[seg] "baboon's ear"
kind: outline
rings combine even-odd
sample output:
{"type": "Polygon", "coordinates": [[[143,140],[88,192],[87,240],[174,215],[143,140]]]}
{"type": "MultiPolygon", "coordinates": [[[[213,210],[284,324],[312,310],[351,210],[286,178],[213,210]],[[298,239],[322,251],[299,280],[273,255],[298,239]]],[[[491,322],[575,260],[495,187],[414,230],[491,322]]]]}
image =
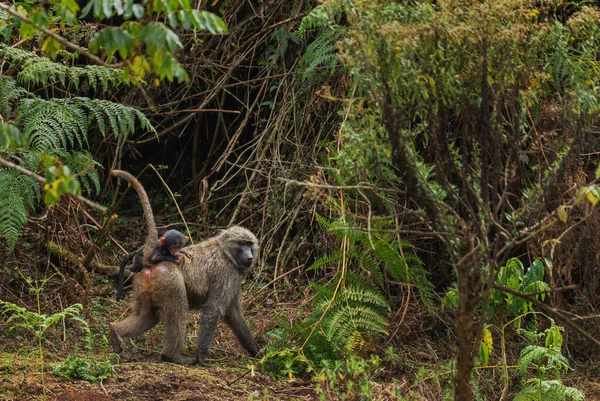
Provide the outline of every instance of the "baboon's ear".
{"type": "Polygon", "coordinates": [[[186,244],[189,240],[189,236],[184,236],[184,241],[186,244]]]}
{"type": "Polygon", "coordinates": [[[160,236],[159,241],[161,245],[165,245],[166,241],[166,239],[163,235],[163,237],[161,237],[160,236]]]}

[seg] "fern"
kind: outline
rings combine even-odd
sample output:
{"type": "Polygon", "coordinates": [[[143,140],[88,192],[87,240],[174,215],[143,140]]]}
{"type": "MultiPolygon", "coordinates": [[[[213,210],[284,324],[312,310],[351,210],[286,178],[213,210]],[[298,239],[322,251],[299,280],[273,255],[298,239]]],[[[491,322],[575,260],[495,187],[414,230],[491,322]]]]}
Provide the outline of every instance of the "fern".
{"type": "Polygon", "coordinates": [[[522,391],[514,398],[514,401],[585,401],[585,395],[579,390],[575,388],[566,386],[559,380],[546,380],[530,379],[526,384],[522,391]]]}
{"type": "Polygon", "coordinates": [[[29,147],[39,154],[53,149],[62,148],[75,145],[75,140],[80,147],[87,140],[88,120],[84,112],[68,100],[58,99],[45,100],[41,99],[23,99],[19,106],[19,112],[15,124],[23,127],[22,131],[29,143],[29,147]]]}
{"type": "MultiPolygon", "coordinates": [[[[328,360],[352,357],[361,351],[373,339],[387,333],[391,308],[381,289],[384,283],[383,271],[387,271],[393,279],[404,281],[418,287],[424,301],[431,302],[432,285],[428,281],[420,259],[408,251],[401,255],[398,250],[412,248],[410,243],[393,239],[390,234],[375,232],[368,233],[348,227],[346,223],[339,221],[330,221],[316,213],[316,219],[321,226],[338,237],[348,240],[348,247],[343,251],[339,249],[316,260],[307,270],[330,268],[337,273],[326,283],[310,283],[314,292],[312,313],[304,319],[301,310],[295,325],[279,318],[279,328],[267,334],[275,341],[265,348],[267,354],[261,363],[266,370],[276,375],[297,374],[299,366],[313,370],[318,366],[325,366],[328,360]],[[302,356],[306,363],[300,365],[296,356],[302,356]]],[[[373,229],[389,226],[389,220],[379,219],[372,222],[373,229]]]]}
{"type": "Polygon", "coordinates": [[[13,110],[13,106],[17,103],[19,99],[27,95],[29,93],[26,90],[18,86],[15,80],[9,77],[0,77],[0,113],[4,118],[5,121],[10,120],[13,110]]]}
{"type": "Polygon", "coordinates": [[[340,17],[342,13],[342,9],[341,4],[336,4],[331,1],[329,5],[321,4],[317,6],[306,15],[302,20],[299,27],[298,32],[301,37],[305,37],[309,30],[320,29],[328,27],[334,24],[340,17]]]}
{"type": "Polygon", "coordinates": [[[320,66],[326,67],[330,76],[333,73],[338,62],[338,56],[336,52],[336,41],[340,38],[339,34],[332,31],[325,31],[307,47],[305,52],[300,59],[299,65],[299,69],[302,82],[304,82],[308,77],[312,76],[316,69],[320,66]]]}
{"type": "Polygon", "coordinates": [[[85,98],[76,98],[76,101],[80,102],[82,108],[87,109],[89,117],[97,122],[99,130],[103,135],[107,134],[105,119],[107,119],[110,127],[115,137],[122,136],[126,136],[135,131],[135,126],[136,120],[144,130],[156,133],[155,129],[145,115],[138,110],[134,108],[104,100],[91,99],[85,98]]]}
{"type": "MultiPolygon", "coordinates": [[[[77,175],[83,186],[89,192],[99,192],[100,184],[96,169],[97,165],[89,152],[82,150],[88,147],[88,138],[92,128],[96,128],[104,136],[111,134],[115,137],[126,137],[134,132],[140,125],[145,131],[156,132],[144,114],[134,108],[108,101],[78,97],[59,99],[42,99],[20,87],[17,81],[10,77],[2,77],[0,81],[0,109],[2,120],[13,122],[9,126],[22,133],[19,144],[9,146],[22,146],[16,150],[0,149],[0,155],[31,171],[38,172],[49,166],[40,162],[48,153],[62,161],[73,174],[77,175]]],[[[0,234],[4,235],[10,250],[16,244],[18,235],[26,221],[28,212],[40,199],[40,185],[33,178],[8,170],[0,170],[0,234]]],[[[109,73],[102,69],[70,70],[63,74],[59,64],[36,59],[36,66],[47,65],[54,68],[53,77],[62,81],[67,75],[72,79],[85,74],[92,84],[104,86],[111,82],[109,73]]],[[[27,66],[29,53],[10,49],[13,59],[27,66]]],[[[44,200],[59,198],[57,194],[44,200]]],[[[32,78],[25,81],[33,83],[36,78],[32,78]]],[[[39,78],[41,84],[45,78],[39,78]]]]}
{"type": "Polygon", "coordinates": [[[96,169],[100,164],[93,160],[92,155],[87,151],[80,151],[82,152],[77,152],[65,154],[62,159],[71,169],[73,173],[77,174],[82,184],[88,193],[99,193],[100,189],[100,183],[98,173],[96,169]]]}
{"type": "Polygon", "coordinates": [[[78,89],[82,78],[86,78],[90,86],[97,92],[99,87],[102,92],[106,92],[110,85],[119,85],[128,82],[122,70],[109,68],[101,66],[87,66],[83,67],[69,66],[55,62],[45,57],[39,57],[35,53],[24,50],[12,48],[0,43],[0,57],[9,61],[14,65],[20,67],[20,71],[17,75],[18,82],[27,86],[45,86],[49,83],[59,82],[64,86],[71,82],[78,89]]]}
{"type": "Polygon", "coordinates": [[[349,343],[358,337],[369,336],[387,333],[389,305],[378,288],[367,282],[365,278],[349,272],[344,282],[349,283],[347,287],[337,292],[333,291],[343,279],[340,274],[326,286],[321,287],[313,286],[318,292],[315,298],[318,302],[308,322],[320,324],[323,333],[334,349],[341,353],[345,350],[355,350],[355,344],[349,343]]]}
{"type": "Polygon", "coordinates": [[[586,398],[583,393],[577,389],[565,386],[560,379],[561,372],[566,372],[569,368],[568,360],[562,353],[561,349],[563,341],[561,333],[563,328],[555,325],[554,321],[550,318],[551,326],[541,333],[524,330],[518,330],[527,338],[534,341],[546,340],[544,346],[532,344],[524,348],[521,352],[517,365],[521,377],[524,381],[529,369],[533,369],[538,377],[527,380],[519,394],[515,397],[515,401],[582,401],[586,398]],[[557,378],[549,379],[550,375],[557,378]]]}
{"type": "MultiPolygon", "coordinates": [[[[340,238],[345,237],[352,242],[346,255],[352,263],[360,267],[369,273],[375,283],[379,285],[383,285],[383,268],[389,273],[393,280],[409,284],[415,287],[422,301],[429,307],[433,307],[433,286],[427,277],[428,273],[420,259],[409,250],[413,247],[409,242],[395,239],[391,234],[378,232],[365,232],[350,228],[349,224],[338,221],[329,222],[321,216],[317,214],[317,220],[319,224],[340,238]]],[[[336,251],[319,259],[311,265],[309,269],[336,265],[341,259],[341,251],[336,251]]],[[[372,230],[389,224],[388,219],[372,220],[372,230]]]]}
{"type": "Polygon", "coordinates": [[[74,355],[69,355],[65,361],[61,363],[57,363],[52,366],[54,376],[55,375],[67,379],[82,379],[94,383],[100,382],[110,377],[116,376],[112,363],[108,360],[100,362],[77,357],[74,355]]]}
{"type": "Polygon", "coordinates": [[[39,184],[32,178],[18,173],[14,170],[4,169],[0,169],[0,231],[4,236],[10,249],[16,244],[20,230],[27,220],[27,210],[33,206],[35,201],[40,199],[39,184]]]}

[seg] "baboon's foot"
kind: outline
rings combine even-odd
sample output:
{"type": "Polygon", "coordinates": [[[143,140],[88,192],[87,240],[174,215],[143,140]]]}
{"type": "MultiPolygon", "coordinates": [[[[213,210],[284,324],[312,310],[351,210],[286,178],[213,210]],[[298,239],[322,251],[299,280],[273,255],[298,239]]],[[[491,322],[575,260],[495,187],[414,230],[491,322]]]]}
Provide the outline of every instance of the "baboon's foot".
{"type": "Polygon", "coordinates": [[[125,346],[123,341],[121,337],[117,331],[111,323],[110,326],[110,332],[109,343],[111,346],[113,350],[113,352],[121,356],[123,355],[125,346]]]}
{"type": "Polygon", "coordinates": [[[206,360],[206,356],[203,357],[199,356],[198,356],[195,361],[195,364],[205,367],[208,367],[209,365],[209,364],[206,360]]]}
{"type": "Polygon", "coordinates": [[[195,359],[186,357],[179,355],[173,355],[161,354],[161,357],[160,355],[162,361],[176,364],[185,365],[192,365],[195,363],[195,359]]]}

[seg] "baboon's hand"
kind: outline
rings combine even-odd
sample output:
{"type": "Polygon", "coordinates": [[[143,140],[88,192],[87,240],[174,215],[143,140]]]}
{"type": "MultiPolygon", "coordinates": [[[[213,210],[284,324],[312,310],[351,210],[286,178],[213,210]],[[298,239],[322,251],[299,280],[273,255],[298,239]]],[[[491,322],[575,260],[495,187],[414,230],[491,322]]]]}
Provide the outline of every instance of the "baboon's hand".
{"type": "Polygon", "coordinates": [[[185,256],[189,259],[192,260],[194,259],[193,254],[192,254],[188,251],[184,249],[180,249],[182,250],[179,250],[179,253],[185,256]]]}

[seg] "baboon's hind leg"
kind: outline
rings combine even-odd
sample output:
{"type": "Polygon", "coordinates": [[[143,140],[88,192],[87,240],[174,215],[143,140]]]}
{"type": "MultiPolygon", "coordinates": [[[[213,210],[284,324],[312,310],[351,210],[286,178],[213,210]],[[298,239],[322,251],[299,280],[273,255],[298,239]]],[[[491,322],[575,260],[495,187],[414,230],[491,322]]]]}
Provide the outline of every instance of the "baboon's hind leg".
{"type": "Polygon", "coordinates": [[[133,338],[149,330],[159,322],[159,317],[155,310],[149,305],[139,305],[139,302],[137,306],[124,320],[110,324],[110,335],[109,342],[113,349],[114,352],[122,356],[124,349],[124,339],[133,338]]]}
{"type": "Polygon", "coordinates": [[[160,292],[156,291],[154,301],[159,307],[160,320],[163,322],[165,330],[164,333],[163,348],[161,354],[161,360],[172,363],[188,365],[194,363],[195,359],[185,357],[181,355],[182,350],[185,342],[189,306],[185,286],[182,275],[178,273],[178,270],[171,269],[166,271],[165,275],[161,277],[160,292]]]}

